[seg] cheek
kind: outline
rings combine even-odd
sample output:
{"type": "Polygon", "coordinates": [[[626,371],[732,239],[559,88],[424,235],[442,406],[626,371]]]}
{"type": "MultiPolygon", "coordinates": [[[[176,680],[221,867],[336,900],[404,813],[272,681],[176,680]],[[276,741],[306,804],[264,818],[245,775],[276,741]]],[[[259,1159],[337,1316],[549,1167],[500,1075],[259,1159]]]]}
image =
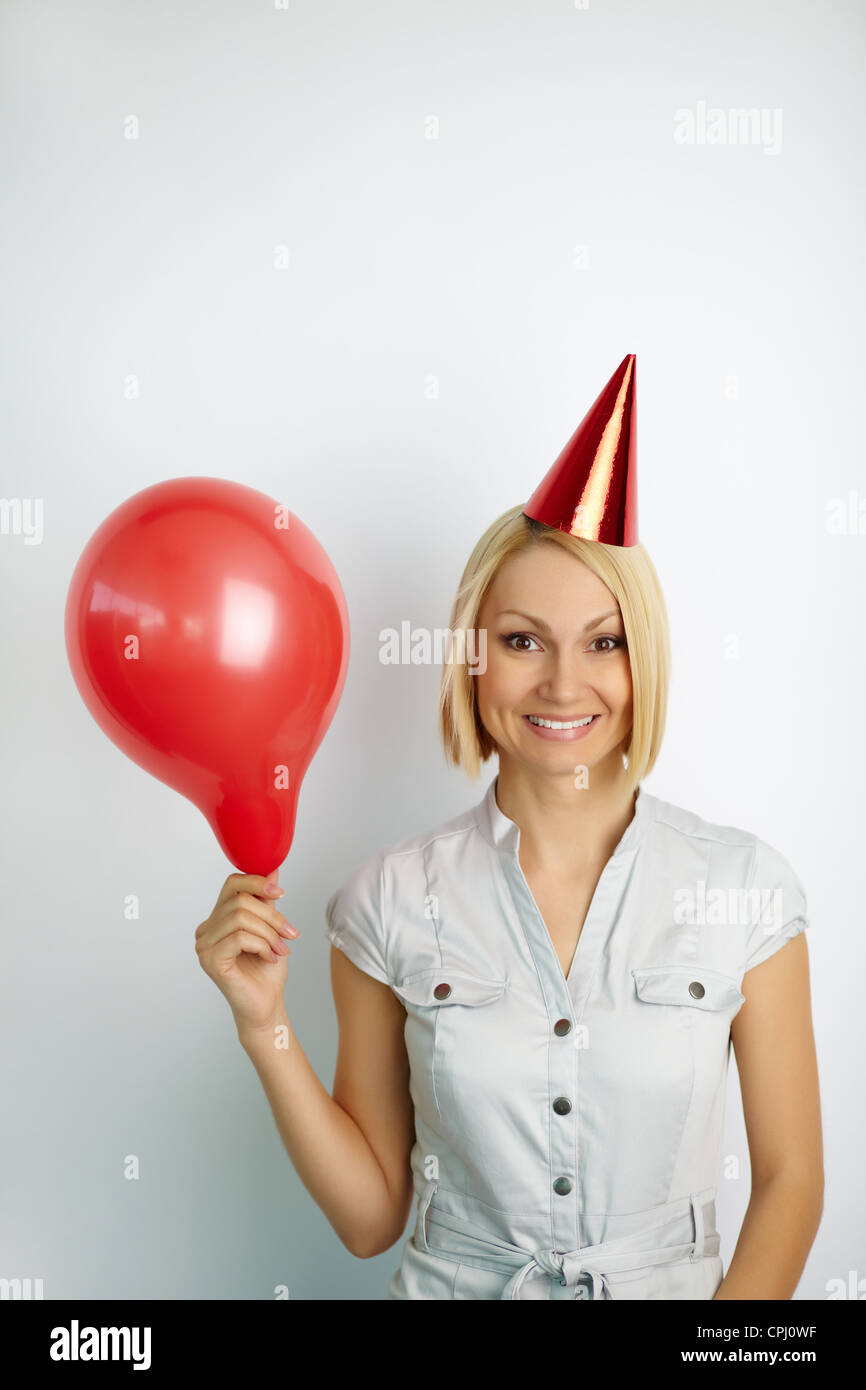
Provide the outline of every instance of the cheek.
{"type": "Polygon", "coordinates": [[[627,717],[631,708],[633,691],[629,664],[625,662],[618,670],[609,672],[610,678],[601,692],[606,695],[611,705],[616,706],[621,712],[623,717],[627,717]]]}
{"type": "Polygon", "coordinates": [[[516,684],[513,671],[498,653],[492,652],[488,646],[486,669],[475,676],[479,709],[508,705],[512,700],[516,684]]]}

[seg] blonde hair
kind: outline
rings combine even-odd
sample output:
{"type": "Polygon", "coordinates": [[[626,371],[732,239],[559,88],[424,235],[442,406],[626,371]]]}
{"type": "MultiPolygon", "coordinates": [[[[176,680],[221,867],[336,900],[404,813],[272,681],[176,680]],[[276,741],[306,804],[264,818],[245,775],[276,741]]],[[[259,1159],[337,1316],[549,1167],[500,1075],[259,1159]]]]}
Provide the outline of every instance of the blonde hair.
{"type": "MultiPolygon", "coordinates": [[[[519,505],[500,516],[479,539],[466,564],[452,608],[450,631],[476,631],[482,603],[505,560],[540,544],[557,544],[572,554],[603,581],[619,604],[623,619],[632,680],[633,724],[625,751],[628,762],[626,778],[630,793],[652,769],[659,754],[665,726],[670,672],[670,643],[667,611],[657,573],[644,546],[620,547],[584,540],[529,518],[519,505]]],[[[438,722],[447,762],[463,767],[470,779],[477,779],[483,763],[496,751],[496,745],[479,718],[476,680],[467,661],[456,654],[453,642],[442,670],[438,722]]]]}

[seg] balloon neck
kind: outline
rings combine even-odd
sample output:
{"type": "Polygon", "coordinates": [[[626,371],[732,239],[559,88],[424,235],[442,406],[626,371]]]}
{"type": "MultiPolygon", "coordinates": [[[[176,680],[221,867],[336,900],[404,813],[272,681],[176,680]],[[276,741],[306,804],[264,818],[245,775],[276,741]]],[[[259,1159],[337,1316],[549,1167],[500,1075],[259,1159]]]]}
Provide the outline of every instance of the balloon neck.
{"type": "Polygon", "coordinates": [[[266,876],[283,863],[293,840],[297,808],[297,791],[286,788],[282,795],[290,799],[281,814],[272,797],[263,796],[259,790],[228,790],[208,818],[220,844],[230,861],[236,863],[241,872],[266,876]]]}

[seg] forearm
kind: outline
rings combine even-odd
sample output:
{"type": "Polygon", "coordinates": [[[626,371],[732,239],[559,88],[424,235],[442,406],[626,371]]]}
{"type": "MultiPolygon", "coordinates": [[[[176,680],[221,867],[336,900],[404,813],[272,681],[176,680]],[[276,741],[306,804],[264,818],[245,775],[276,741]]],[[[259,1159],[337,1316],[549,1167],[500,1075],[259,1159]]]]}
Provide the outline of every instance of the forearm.
{"type": "Polygon", "coordinates": [[[793,1297],[820,1223],[823,1207],[822,1182],[780,1175],[753,1189],[730,1266],[715,1295],[716,1299],[745,1300],[783,1300],[793,1297]]]}
{"type": "Polygon", "coordinates": [[[384,1233],[394,1224],[394,1214],[384,1174],[362,1131],[322,1086],[285,1016],[282,1020],[280,1036],[274,1030],[245,1032],[238,1028],[238,1038],[254,1066],[265,1091],[284,1147],[304,1186],[317,1203],[347,1249],[362,1258],[369,1249],[382,1249],[384,1233]]]}

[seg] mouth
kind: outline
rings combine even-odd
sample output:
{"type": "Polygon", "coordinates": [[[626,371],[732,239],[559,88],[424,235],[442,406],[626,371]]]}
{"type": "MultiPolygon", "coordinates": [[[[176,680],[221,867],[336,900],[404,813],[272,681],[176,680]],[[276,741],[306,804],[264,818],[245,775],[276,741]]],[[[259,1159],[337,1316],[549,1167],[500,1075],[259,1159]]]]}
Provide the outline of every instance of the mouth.
{"type": "Polygon", "coordinates": [[[579,716],[566,720],[557,720],[535,714],[522,716],[523,720],[535,735],[554,741],[573,741],[587,735],[603,716],[598,714],[579,716]]]}

